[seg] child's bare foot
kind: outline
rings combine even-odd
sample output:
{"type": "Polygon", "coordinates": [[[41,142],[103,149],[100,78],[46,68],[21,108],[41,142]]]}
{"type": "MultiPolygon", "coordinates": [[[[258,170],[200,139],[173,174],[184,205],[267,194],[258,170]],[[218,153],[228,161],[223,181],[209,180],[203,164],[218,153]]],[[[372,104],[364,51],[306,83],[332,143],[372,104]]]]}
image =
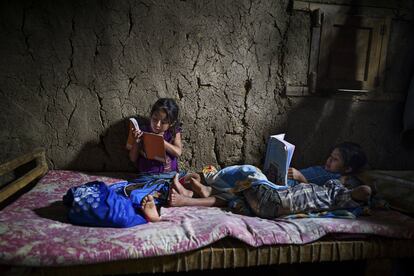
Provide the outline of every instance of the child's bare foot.
{"type": "Polygon", "coordinates": [[[187,197],[178,193],[175,189],[171,189],[169,199],[169,206],[174,207],[187,206],[188,204],[188,199],[192,199],[189,197],[187,197]]]}
{"type": "Polygon", "coordinates": [[[156,207],[153,196],[151,195],[146,195],[148,196],[144,197],[141,203],[143,213],[144,213],[146,219],[150,222],[155,222],[160,221],[161,218],[160,217],[156,208],[156,207]]]}
{"type": "Polygon", "coordinates": [[[188,197],[192,197],[193,195],[193,191],[187,189],[179,182],[178,178],[178,174],[176,174],[173,180],[172,185],[172,190],[174,189],[181,195],[188,197]]]}
{"type": "Polygon", "coordinates": [[[212,189],[211,187],[207,186],[202,184],[198,179],[191,177],[190,182],[193,188],[197,195],[203,198],[209,197],[211,195],[212,189]]]}
{"type": "Polygon", "coordinates": [[[351,193],[352,199],[353,199],[360,202],[364,202],[364,203],[368,202],[371,196],[372,192],[371,188],[369,186],[365,185],[361,185],[353,189],[351,193]]]}

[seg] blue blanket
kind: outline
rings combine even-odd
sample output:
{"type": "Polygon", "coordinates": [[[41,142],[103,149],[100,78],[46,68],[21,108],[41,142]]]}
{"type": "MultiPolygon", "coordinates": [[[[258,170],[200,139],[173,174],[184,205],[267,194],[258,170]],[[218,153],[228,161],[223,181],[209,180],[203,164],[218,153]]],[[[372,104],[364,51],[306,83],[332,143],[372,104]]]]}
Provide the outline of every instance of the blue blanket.
{"type": "Polygon", "coordinates": [[[70,208],[68,215],[69,221],[75,225],[79,225],[103,227],[112,227],[123,228],[148,223],[141,211],[141,203],[143,198],[148,195],[153,195],[157,206],[162,206],[167,204],[169,189],[174,174],[157,174],[155,175],[143,175],[132,181],[122,181],[108,186],[104,182],[96,181],[86,183],[69,189],[63,197],[64,204],[70,208]]]}

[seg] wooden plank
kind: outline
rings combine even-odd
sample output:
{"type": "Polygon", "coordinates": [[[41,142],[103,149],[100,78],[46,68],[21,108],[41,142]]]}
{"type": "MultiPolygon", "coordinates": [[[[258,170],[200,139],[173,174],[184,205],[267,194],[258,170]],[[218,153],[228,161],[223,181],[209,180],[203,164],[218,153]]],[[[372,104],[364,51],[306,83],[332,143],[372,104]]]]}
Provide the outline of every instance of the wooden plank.
{"type": "Polygon", "coordinates": [[[333,28],[332,30],[333,22],[333,18],[324,13],[323,15],[323,19],[320,34],[320,40],[318,60],[317,81],[317,88],[318,92],[326,92],[326,87],[329,87],[328,83],[329,65],[329,60],[331,49],[330,50],[331,41],[333,41],[333,28]]]}
{"type": "Polygon", "coordinates": [[[343,15],[332,16],[325,14],[322,29],[318,73],[318,88],[325,91],[336,92],[342,90],[374,91],[376,89],[380,90],[379,84],[375,81],[380,78],[381,53],[382,47],[386,48],[387,39],[382,40],[381,29],[385,24],[384,18],[343,15]]]}
{"type": "Polygon", "coordinates": [[[33,151],[20,157],[18,157],[1,165],[0,166],[0,175],[6,174],[27,163],[32,161],[36,161],[36,167],[25,174],[16,180],[1,188],[0,193],[0,203],[2,202],[29,184],[34,180],[42,176],[47,172],[48,168],[45,157],[45,150],[41,148],[38,148],[33,151]]]}
{"type": "Polygon", "coordinates": [[[381,88],[381,90],[382,90],[384,82],[386,58],[388,46],[390,29],[391,29],[391,17],[386,17],[383,24],[383,28],[381,31],[381,41],[380,43],[381,47],[379,50],[380,55],[378,67],[378,74],[376,78],[377,83],[377,87],[381,88]]]}
{"type": "MultiPolygon", "coordinates": [[[[309,94],[314,94],[316,91],[316,84],[318,68],[318,65],[320,49],[321,28],[322,26],[321,22],[317,22],[320,24],[313,25],[312,29],[311,40],[308,68],[308,89],[309,94]]],[[[317,9],[316,14],[313,15],[316,16],[320,17],[322,16],[319,9],[318,11],[317,9]]],[[[322,20],[319,17],[318,20],[322,20]]],[[[315,21],[313,24],[316,23],[315,21]]]]}
{"type": "Polygon", "coordinates": [[[19,157],[13,159],[0,165],[0,175],[3,175],[12,171],[18,167],[36,159],[37,160],[39,160],[39,162],[44,162],[46,165],[45,156],[45,150],[42,148],[37,148],[31,152],[19,157]]]}
{"type": "Polygon", "coordinates": [[[37,166],[37,167],[33,169],[26,174],[11,183],[0,190],[0,202],[2,202],[26,186],[34,180],[44,175],[47,171],[47,167],[39,166],[37,166]]]}
{"type": "Polygon", "coordinates": [[[234,272],[235,268],[266,266],[287,264],[313,263],[343,261],[370,260],[389,258],[414,258],[414,252],[412,248],[414,244],[414,240],[385,239],[371,238],[366,240],[350,240],[340,241],[336,240],[320,241],[302,245],[276,245],[256,247],[251,247],[239,241],[235,241],[231,244],[223,246],[224,239],[201,249],[179,254],[155,257],[108,262],[103,263],[71,266],[40,267],[32,268],[32,275],[92,275],[154,273],[200,271],[208,271],[214,269],[229,269],[228,273],[234,272]],[[224,255],[231,255],[233,258],[225,258],[224,255]]]}
{"type": "MultiPolygon", "coordinates": [[[[403,20],[413,20],[413,14],[410,7],[399,7],[397,3],[389,6],[376,6],[364,5],[358,1],[358,3],[342,4],[338,3],[315,3],[311,2],[299,1],[295,0],[293,3],[293,10],[300,11],[311,12],[317,9],[321,9],[325,13],[335,14],[340,13],[345,14],[350,13],[367,16],[371,16],[390,17],[394,19],[403,20]]],[[[388,2],[393,3],[392,0],[388,2]]]]}
{"type": "Polygon", "coordinates": [[[297,1],[293,1],[293,10],[307,11],[311,11],[310,7],[310,3],[309,2],[297,1]]]}

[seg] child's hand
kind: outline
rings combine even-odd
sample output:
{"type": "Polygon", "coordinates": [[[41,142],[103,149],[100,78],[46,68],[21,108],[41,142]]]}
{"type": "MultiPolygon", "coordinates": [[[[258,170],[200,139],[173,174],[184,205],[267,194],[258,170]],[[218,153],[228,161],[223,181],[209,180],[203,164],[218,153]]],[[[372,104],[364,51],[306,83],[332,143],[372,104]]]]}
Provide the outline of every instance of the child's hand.
{"type": "Polygon", "coordinates": [[[288,178],[291,179],[298,180],[298,176],[299,177],[301,173],[296,169],[292,167],[291,166],[288,170],[288,178]]]}
{"type": "Polygon", "coordinates": [[[135,130],[134,128],[133,133],[133,135],[137,144],[140,143],[142,135],[143,135],[143,131],[139,130],[135,130]]]}
{"type": "Polygon", "coordinates": [[[308,182],[306,178],[305,178],[301,172],[296,169],[292,167],[288,169],[288,178],[291,179],[296,180],[302,183],[306,183],[308,182]]]}

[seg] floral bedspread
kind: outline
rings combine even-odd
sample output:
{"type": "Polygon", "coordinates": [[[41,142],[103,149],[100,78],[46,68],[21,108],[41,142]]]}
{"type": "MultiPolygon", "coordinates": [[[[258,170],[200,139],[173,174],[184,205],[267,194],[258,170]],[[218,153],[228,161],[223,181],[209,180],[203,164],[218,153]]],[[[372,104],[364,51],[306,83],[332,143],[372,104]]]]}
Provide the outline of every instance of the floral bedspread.
{"type": "Polygon", "coordinates": [[[354,219],[315,218],[270,220],[233,214],[218,208],[186,207],[161,209],[162,222],[150,223],[129,228],[98,228],[69,225],[66,215],[66,210],[62,203],[62,197],[70,187],[96,180],[104,181],[109,184],[119,181],[121,179],[91,175],[84,173],[58,170],[48,172],[33,189],[0,212],[0,263],[11,265],[44,266],[57,266],[96,263],[126,259],[166,255],[189,251],[205,246],[225,237],[234,237],[252,246],[279,244],[302,244],[314,241],[329,233],[372,234],[390,237],[414,239],[414,219],[393,211],[377,211],[371,216],[354,219]]]}

